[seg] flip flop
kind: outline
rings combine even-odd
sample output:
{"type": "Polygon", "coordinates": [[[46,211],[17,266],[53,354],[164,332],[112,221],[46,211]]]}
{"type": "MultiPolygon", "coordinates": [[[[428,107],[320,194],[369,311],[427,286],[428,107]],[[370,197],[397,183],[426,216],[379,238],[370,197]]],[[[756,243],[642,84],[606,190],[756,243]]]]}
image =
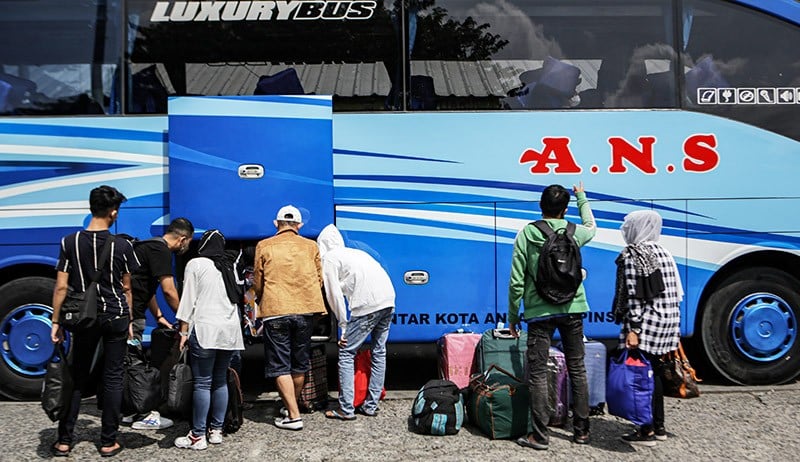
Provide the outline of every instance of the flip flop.
{"type": "Polygon", "coordinates": [[[355,409],[355,413],[370,417],[376,417],[377,415],[377,410],[373,412],[369,412],[365,410],[362,406],[360,406],[355,409]]]}
{"type": "Polygon", "coordinates": [[[71,445],[67,444],[68,443],[55,442],[51,447],[51,451],[54,457],[67,457],[70,453],[72,448],[71,445]],[[65,451],[59,449],[56,447],[61,445],[65,445],[69,448],[65,451]]]}
{"type": "Polygon", "coordinates": [[[325,417],[331,419],[336,419],[346,421],[351,421],[356,419],[356,415],[348,416],[342,413],[338,408],[334,410],[329,410],[325,412],[325,417]]]}
{"type": "Polygon", "coordinates": [[[117,442],[117,447],[114,449],[110,451],[103,451],[102,449],[106,447],[101,447],[98,451],[101,457],[111,457],[115,456],[121,452],[124,448],[124,447],[121,443],[117,442]]]}

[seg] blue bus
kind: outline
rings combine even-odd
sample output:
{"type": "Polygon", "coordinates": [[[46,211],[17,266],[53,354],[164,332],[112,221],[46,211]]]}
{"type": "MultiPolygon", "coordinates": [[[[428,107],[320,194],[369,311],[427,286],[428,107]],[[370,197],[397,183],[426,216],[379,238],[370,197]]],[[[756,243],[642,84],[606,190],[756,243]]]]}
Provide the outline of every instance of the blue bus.
{"type": "Polygon", "coordinates": [[[87,194],[94,185],[112,184],[128,197],[113,231],[143,238],[161,233],[171,217],[188,216],[198,229],[220,228],[235,245],[248,245],[274,232],[270,219],[279,206],[292,202],[308,217],[303,233],[312,239],[327,223],[336,222],[349,244],[373,253],[389,272],[398,293],[391,343],[429,343],[457,329],[479,332],[506,321],[511,249],[517,230],[538,217],[538,197],[545,185],[585,183],[598,226],[597,236],[583,252],[591,311],[585,318],[588,337],[611,340],[619,333],[611,315],[615,256],[624,244],[618,227],[628,211],[651,208],[665,217],[663,243],[676,257],[687,294],[682,306],[682,335],[696,339],[709,362],[723,377],[737,384],[775,384],[793,380],[800,372],[800,226],[795,155],[800,155],[800,5],[794,0],[359,0],[179,1],[165,0],[5,0],[0,3],[0,285],[0,393],[16,400],[36,396],[52,349],[48,337],[55,263],[60,237],[84,226],[89,218],[87,194]]]}

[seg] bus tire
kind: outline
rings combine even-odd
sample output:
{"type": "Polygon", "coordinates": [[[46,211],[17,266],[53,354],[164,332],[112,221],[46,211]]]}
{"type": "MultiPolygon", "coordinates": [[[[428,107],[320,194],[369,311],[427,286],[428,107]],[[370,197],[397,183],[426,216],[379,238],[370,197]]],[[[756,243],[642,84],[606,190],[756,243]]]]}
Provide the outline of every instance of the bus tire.
{"type": "Polygon", "coordinates": [[[768,267],[761,267],[742,271],[732,276],[709,297],[702,315],[701,334],[703,348],[709,363],[727,380],[741,385],[762,385],[786,383],[800,375],[800,336],[797,331],[800,318],[800,281],[788,273],[768,267]]]}
{"type": "Polygon", "coordinates": [[[51,325],[50,320],[52,313],[51,303],[55,280],[44,277],[25,277],[7,283],[0,287],[0,394],[15,400],[39,399],[46,365],[52,355],[53,347],[50,338],[51,325]]]}

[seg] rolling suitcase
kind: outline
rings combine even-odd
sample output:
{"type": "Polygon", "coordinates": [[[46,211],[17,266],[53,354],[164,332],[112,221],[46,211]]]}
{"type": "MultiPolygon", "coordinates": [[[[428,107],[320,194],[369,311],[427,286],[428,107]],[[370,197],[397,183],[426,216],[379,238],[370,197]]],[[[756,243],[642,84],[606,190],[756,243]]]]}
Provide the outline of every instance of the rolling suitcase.
{"type": "Polygon", "coordinates": [[[441,379],[452,381],[461,389],[466,388],[469,384],[470,376],[473,372],[476,348],[482,337],[480,334],[472,333],[449,333],[442,336],[437,343],[439,362],[439,375],[441,379]]]}
{"type": "Polygon", "coordinates": [[[490,366],[496,365],[505,370],[518,377],[523,377],[525,374],[525,354],[527,350],[527,331],[519,331],[519,337],[515,338],[511,337],[509,329],[490,329],[483,333],[477,347],[476,354],[478,363],[476,372],[484,372],[488,370],[490,366]]]}
{"type": "Polygon", "coordinates": [[[590,415],[603,415],[605,406],[606,394],[606,377],[607,351],[606,347],[603,343],[596,341],[585,341],[585,363],[589,393],[589,397],[590,415]]]}
{"type": "Polygon", "coordinates": [[[568,418],[569,388],[567,368],[564,353],[552,346],[549,351],[549,355],[547,363],[548,379],[548,401],[551,414],[549,425],[560,427],[566,425],[568,418]]]}
{"type": "Polygon", "coordinates": [[[325,344],[312,345],[309,354],[311,366],[305,375],[305,379],[298,403],[299,407],[302,412],[311,412],[325,408],[328,401],[327,362],[325,344]]]}
{"type": "MultiPolygon", "coordinates": [[[[606,388],[607,350],[606,346],[601,342],[588,340],[584,339],[585,351],[585,357],[584,361],[587,374],[587,379],[589,395],[589,415],[603,415],[605,412],[606,388]]],[[[563,348],[563,343],[559,343],[559,348],[563,348]]],[[[570,394],[570,407],[572,404],[570,394]]]]}

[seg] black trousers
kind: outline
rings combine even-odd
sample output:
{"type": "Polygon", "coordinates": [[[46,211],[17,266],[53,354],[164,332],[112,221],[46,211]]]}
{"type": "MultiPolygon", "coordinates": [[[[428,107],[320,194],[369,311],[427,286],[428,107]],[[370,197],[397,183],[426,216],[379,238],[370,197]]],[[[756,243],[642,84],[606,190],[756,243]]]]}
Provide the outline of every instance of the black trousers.
{"type": "Polygon", "coordinates": [[[661,355],[653,355],[642,350],[640,351],[650,363],[653,370],[654,382],[654,390],[652,402],[652,409],[653,421],[650,427],[646,425],[642,427],[642,431],[647,434],[656,428],[664,427],[665,423],[664,402],[664,394],[663,383],[661,378],[662,374],[663,364],[660,359],[661,355]]]}
{"type": "Polygon", "coordinates": [[[127,349],[126,345],[129,317],[100,313],[94,327],[72,334],[72,363],[70,368],[75,386],[69,411],[64,418],[59,421],[58,430],[58,442],[74,445],[74,430],[81,404],[81,390],[86,387],[98,343],[102,341],[103,348],[102,369],[103,404],[101,430],[101,446],[113,446],[117,439],[121,411],[123,387],[123,375],[124,371],[123,360],[127,349]]]}

